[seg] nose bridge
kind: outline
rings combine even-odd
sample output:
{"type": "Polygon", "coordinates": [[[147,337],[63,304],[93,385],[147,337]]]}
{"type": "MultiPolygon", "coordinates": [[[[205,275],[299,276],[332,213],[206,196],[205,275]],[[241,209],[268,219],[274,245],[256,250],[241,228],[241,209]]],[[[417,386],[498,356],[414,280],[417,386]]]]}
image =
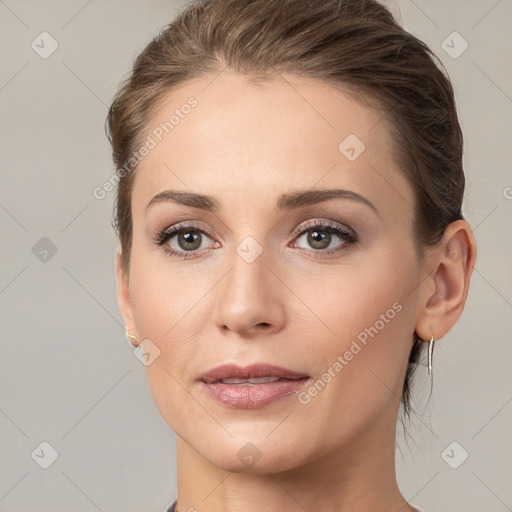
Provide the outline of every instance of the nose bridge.
{"type": "Polygon", "coordinates": [[[282,303],[277,290],[273,285],[274,277],[269,265],[271,258],[267,249],[252,236],[246,236],[232,251],[229,258],[229,264],[230,270],[226,276],[217,299],[216,316],[215,321],[219,327],[240,332],[251,331],[258,326],[264,325],[268,328],[279,329],[284,316],[282,308],[282,303]]]}
{"type": "MultiPolygon", "coordinates": [[[[228,258],[231,269],[228,279],[234,285],[239,284],[238,288],[249,286],[255,294],[261,292],[260,288],[264,288],[266,281],[266,274],[271,271],[267,268],[271,259],[270,246],[267,236],[268,234],[262,225],[262,217],[257,209],[258,205],[247,202],[245,209],[238,207],[239,216],[236,225],[231,233],[233,246],[230,243],[228,258]]],[[[237,286],[229,287],[236,290],[237,286]]]]}
{"type": "Polygon", "coordinates": [[[234,249],[230,258],[231,271],[227,277],[224,291],[226,299],[235,304],[239,302],[237,306],[240,311],[247,309],[251,303],[255,305],[268,293],[267,286],[267,278],[266,273],[270,272],[267,266],[268,254],[261,244],[252,236],[247,236],[234,249]]]}

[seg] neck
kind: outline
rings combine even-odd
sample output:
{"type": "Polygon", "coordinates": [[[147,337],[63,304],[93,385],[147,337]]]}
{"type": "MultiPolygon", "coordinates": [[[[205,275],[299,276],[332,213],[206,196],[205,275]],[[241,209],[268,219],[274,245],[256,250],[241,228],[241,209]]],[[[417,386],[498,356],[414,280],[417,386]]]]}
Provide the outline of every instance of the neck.
{"type": "Polygon", "coordinates": [[[373,430],[359,436],[348,444],[292,469],[264,474],[226,471],[212,464],[194,450],[187,442],[176,435],[178,479],[178,512],[192,512],[206,509],[210,512],[275,512],[279,511],[300,512],[318,510],[325,512],[372,512],[376,510],[391,510],[395,512],[410,512],[414,511],[401,494],[397,485],[395,469],[395,429],[389,429],[384,440],[382,425],[377,425],[379,435],[373,430]]]}

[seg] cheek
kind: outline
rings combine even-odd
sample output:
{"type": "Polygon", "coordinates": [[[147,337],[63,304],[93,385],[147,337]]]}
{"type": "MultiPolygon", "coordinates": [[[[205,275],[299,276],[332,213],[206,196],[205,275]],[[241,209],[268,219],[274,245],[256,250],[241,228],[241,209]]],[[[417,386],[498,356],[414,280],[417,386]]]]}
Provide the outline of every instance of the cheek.
{"type": "Polygon", "coordinates": [[[185,317],[188,309],[192,306],[191,302],[198,283],[192,283],[188,281],[186,274],[177,264],[171,264],[162,253],[164,249],[147,249],[144,244],[150,243],[140,237],[134,239],[131,268],[130,289],[132,304],[140,334],[147,338],[153,339],[160,344],[172,338],[173,333],[179,326],[180,319],[185,317]]]}
{"type": "Polygon", "coordinates": [[[162,256],[155,257],[156,253],[139,250],[133,251],[130,283],[132,304],[135,320],[139,334],[142,339],[148,339],[142,347],[155,345],[158,356],[145,368],[151,393],[155,403],[163,418],[175,432],[180,432],[179,418],[187,418],[193,411],[193,403],[183,383],[191,378],[187,373],[190,364],[198,350],[198,340],[204,339],[205,322],[211,322],[211,316],[208,312],[208,298],[205,294],[213,287],[210,279],[193,272],[193,267],[172,267],[162,256]]]}
{"type": "Polygon", "coordinates": [[[390,331],[392,324],[402,324],[402,320],[406,315],[396,310],[405,308],[405,302],[410,300],[411,283],[415,281],[415,264],[408,254],[398,255],[384,249],[355,254],[346,265],[319,267],[300,277],[287,276],[288,281],[293,283],[293,291],[300,299],[298,307],[301,313],[311,318],[312,323],[317,318],[318,329],[322,330],[322,336],[338,339],[339,345],[324,345],[329,351],[329,347],[339,349],[349,340],[356,338],[367,329],[377,324],[378,331],[390,331]]]}
{"type": "MultiPolygon", "coordinates": [[[[388,248],[360,258],[356,263],[339,268],[336,274],[329,268],[322,270],[325,274],[316,273],[308,278],[299,289],[293,288],[305,303],[313,305],[312,309],[320,321],[310,325],[321,326],[322,335],[315,338],[323,341],[315,344],[312,362],[316,371],[316,377],[329,384],[318,395],[328,414],[336,415],[338,410],[327,403],[344,404],[345,410],[355,410],[365,403],[369,414],[384,403],[393,395],[400,396],[408,358],[412,345],[412,335],[414,328],[414,304],[415,296],[411,284],[417,280],[417,268],[411,252],[398,255],[388,248]],[[374,400],[374,406],[370,405],[369,400],[374,400]]],[[[311,352],[312,346],[304,348],[311,352]]]]}

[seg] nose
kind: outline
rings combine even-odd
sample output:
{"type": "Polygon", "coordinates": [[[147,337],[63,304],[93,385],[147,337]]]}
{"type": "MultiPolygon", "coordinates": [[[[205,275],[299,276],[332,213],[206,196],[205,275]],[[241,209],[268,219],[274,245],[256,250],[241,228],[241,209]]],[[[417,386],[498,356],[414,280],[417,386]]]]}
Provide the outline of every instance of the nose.
{"type": "Polygon", "coordinates": [[[264,250],[254,261],[250,262],[234,252],[231,268],[218,288],[219,292],[216,298],[216,307],[214,313],[214,321],[218,328],[226,334],[232,333],[245,338],[252,338],[274,334],[280,331],[285,324],[285,314],[284,305],[286,288],[277,277],[275,270],[269,267],[270,262],[264,250]]]}

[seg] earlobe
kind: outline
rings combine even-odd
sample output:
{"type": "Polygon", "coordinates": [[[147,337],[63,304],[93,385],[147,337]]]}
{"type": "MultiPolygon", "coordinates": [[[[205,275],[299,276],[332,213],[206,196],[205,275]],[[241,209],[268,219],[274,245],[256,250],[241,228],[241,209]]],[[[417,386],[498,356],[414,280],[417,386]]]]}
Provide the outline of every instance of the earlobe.
{"type": "Polygon", "coordinates": [[[422,308],[416,326],[416,332],[421,339],[428,340],[433,336],[437,340],[444,336],[453,326],[461,315],[465,305],[470,281],[476,258],[476,244],[472,230],[466,221],[459,220],[450,224],[446,229],[442,241],[429,257],[430,275],[423,285],[427,295],[423,294],[424,305],[419,304],[422,308]]]}

